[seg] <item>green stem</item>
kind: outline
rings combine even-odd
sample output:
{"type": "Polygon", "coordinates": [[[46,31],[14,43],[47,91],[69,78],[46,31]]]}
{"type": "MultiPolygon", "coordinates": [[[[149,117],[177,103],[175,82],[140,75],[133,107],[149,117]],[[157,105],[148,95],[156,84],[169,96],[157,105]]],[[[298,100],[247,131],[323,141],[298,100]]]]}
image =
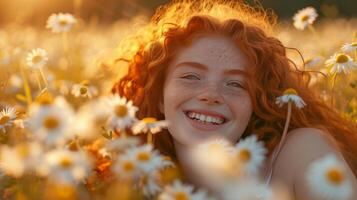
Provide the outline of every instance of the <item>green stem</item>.
{"type": "Polygon", "coordinates": [[[151,132],[148,132],[147,135],[147,144],[152,144],[153,142],[153,136],[151,132]]]}
{"type": "Polygon", "coordinates": [[[24,71],[23,67],[20,66],[20,71],[23,81],[23,85],[26,98],[27,103],[28,107],[32,102],[31,91],[31,89],[28,83],[25,72],[24,71]]]}
{"type": "Polygon", "coordinates": [[[43,80],[45,84],[45,88],[46,86],[47,88],[48,84],[47,80],[43,72],[42,68],[40,68],[40,73],[43,80]]]}
{"type": "Polygon", "coordinates": [[[309,26],[308,24],[308,28],[316,38],[318,38],[318,34],[314,27],[310,24],[309,26]]]}
{"type": "Polygon", "coordinates": [[[39,76],[39,75],[37,72],[36,74],[35,77],[36,75],[36,80],[40,91],[42,91],[42,87],[41,82],[39,76]]]}

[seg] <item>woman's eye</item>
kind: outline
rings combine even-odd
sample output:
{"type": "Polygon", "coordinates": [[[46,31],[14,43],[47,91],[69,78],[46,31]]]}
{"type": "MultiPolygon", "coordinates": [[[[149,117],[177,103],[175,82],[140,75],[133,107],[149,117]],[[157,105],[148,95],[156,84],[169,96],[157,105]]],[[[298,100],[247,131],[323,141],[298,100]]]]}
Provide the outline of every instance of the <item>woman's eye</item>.
{"type": "Polygon", "coordinates": [[[185,75],[180,78],[186,79],[195,80],[200,80],[200,79],[198,75],[188,74],[189,75],[185,75]]]}
{"type": "Polygon", "coordinates": [[[228,82],[227,85],[230,86],[238,88],[243,88],[243,87],[240,83],[236,82],[228,82]]]}

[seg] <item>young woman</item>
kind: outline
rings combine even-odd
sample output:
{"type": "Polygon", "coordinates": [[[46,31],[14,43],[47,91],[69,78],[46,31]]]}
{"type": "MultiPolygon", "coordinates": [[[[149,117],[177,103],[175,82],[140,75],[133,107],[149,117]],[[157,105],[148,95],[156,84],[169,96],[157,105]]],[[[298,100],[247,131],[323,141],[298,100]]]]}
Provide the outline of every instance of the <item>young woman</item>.
{"type": "MultiPolygon", "coordinates": [[[[304,181],[304,174],[311,162],[327,154],[335,154],[347,169],[347,175],[351,182],[353,188],[357,188],[357,147],[356,124],[343,118],[318,97],[318,91],[308,87],[309,73],[297,70],[295,65],[286,57],[286,49],[279,40],[271,36],[271,26],[274,22],[274,17],[269,18],[267,13],[238,3],[225,1],[184,1],[171,3],[158,9],[150,24],[132,38],[122,51],[127,55],[121,55],[121,59],[128,62],[129,72],[117,82],[113,88],[113,92],[132,100],[139,109],[138,117],[152,117],[169,120],[168,134],[162,133],[154,136],[154,144],[159,150],[177,160],[187,177],[194,177],[194,173],[186,159],[190,154],[192,148],[199,142],[211,137],[224,138],[235,144],[239,139],[254,134],[264,142],[269,152],[267,161],[271,161],[273,152],[282,138],[283,129],[287,114],[285,109],[278,106],[274,101],[288,88],[294,88],[307,105],[302,109],[293,108],[289,130],[273,166],[273,169],[264,171],[271,182],[283,183],[296,199],[314,199],[304,181]]],[[[357,199],[357,194],[355,190],[351,199],[357,199]]]]}

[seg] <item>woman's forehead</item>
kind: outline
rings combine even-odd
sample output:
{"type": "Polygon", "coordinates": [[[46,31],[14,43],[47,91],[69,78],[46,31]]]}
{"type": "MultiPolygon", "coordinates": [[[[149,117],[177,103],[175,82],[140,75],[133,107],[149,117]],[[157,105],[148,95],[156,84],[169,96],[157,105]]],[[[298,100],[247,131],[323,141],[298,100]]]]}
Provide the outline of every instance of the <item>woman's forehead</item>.
{"type": "Polygon", "coordinates": [[[195,38],[188,46],[182,46],[174,57],[172,64],[175,65],[179,64],[183,62],[196,62],[206,66],[220,66],[226,68],[238,68],[243,69],[247,65],[247,61],[246,57],[236,44],[233,41],[233,40],[227,37],[219,35],[206,35],[195,38]]]}

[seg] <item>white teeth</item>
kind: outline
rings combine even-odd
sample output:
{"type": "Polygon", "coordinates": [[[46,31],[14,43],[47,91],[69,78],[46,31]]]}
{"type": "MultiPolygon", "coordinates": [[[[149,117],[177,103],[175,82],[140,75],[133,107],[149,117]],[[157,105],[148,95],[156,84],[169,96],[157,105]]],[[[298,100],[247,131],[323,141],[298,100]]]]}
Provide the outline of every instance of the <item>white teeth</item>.
{"type": "Polygon", "coordinates": [[[192,112],[188,112],[187,115],[192,119],[194,119],[205,122],[210,123],[222,124],[223,123],[224,119],[216,117],[211,116],[207,116],[205,115],[192,112]]]}

